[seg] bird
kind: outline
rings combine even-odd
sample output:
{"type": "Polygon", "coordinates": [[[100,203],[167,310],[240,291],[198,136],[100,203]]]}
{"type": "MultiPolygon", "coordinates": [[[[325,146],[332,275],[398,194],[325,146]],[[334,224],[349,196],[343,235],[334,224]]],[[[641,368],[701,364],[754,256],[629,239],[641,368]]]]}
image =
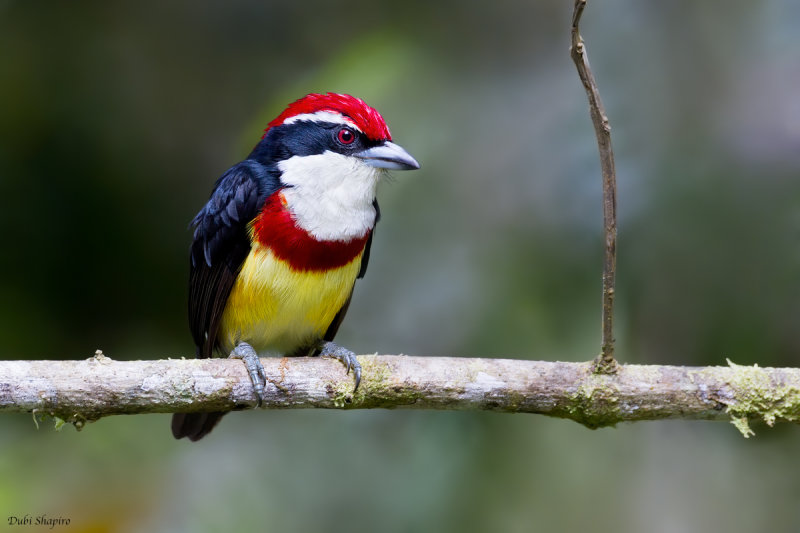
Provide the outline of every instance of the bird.
{"type": "MultiPolygon", "coordinates": [[[[288,356],[327,356],[341,360],[348,373],[353,370],[356,391],[361,378],[361,368],[353,352],[332,342],[349,307],[356,280],[365,276],[380,210],[376,197],[377,185],[389,170],[414,170],[421,166],[405,149],[395,143],[381,114],[358,97],[330,92],[309,94],[288,105],[265,129],[261,138],[247,158],[228,169],[215,183],[209,199],[192,220],[188,306],[189,324],[198,359],[219,355],[242,359],[252,380],[258,405],[263,399],[266,376],[258,357],[263,352],[288,356]]],[[[198,441],[212,430],[226,412],[174,413],[171,426],[173,437],[198,441]]]]}

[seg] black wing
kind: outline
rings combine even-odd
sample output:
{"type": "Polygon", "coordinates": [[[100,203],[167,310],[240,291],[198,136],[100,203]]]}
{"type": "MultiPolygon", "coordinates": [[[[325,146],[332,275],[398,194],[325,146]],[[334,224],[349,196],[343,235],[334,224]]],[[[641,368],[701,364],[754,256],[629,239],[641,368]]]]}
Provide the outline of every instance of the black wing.
{"type": "Polygon", "coordinates": [[[209,200],[193,220],[194,238],[190,251],[189,312],[190,329],[197,348],[197,356],[203,358],[211,357],[217,345],[217,334],[226,302],[243,263],[250,251],[250,240],[247,226],[257,215],[266,198],[280,187],[278,180],[272,176],[265,166],[250,159],[232,167],[217,182],[209,200]]]}
{"type": "MultiPolygon", "coordinates": [[[[365,246],[365,249],[362,257],[360,269],[357,278],[360,279],[364,277],[366,272],[369,260],[372,241],[375,231],[376,226],[380,219],[381,215],[377,199],[373,200],[373,206],[376,212],[375,223],[365,246]]],[[[343,310],[346,311],[349,301],[343,306],[343,310]]],[[[331,339],[326,339],[327,340],[333,340],[331,339]]]]}
{"type": "MultiPolygon", "coordinates": [[[[194,236],[190,251],[189,314],[190,329],[196,346],[196,356],[202,358],[211,357],[217,344],[217,334],[226,303],[242,265],[249,253],[251,248],[247,225],[255,218],[267,197],[278,189],[279,180],[263,165],[250,159],[230,168],[216,183],[210,199],[193,220],[194,236]]],[[[222,412],[204,413],[177,413],[173,415],[171,427],[173,435],[176,439],[187,437],[192,441],[197,441],[210,432],[226,413],[222,412]]]]}

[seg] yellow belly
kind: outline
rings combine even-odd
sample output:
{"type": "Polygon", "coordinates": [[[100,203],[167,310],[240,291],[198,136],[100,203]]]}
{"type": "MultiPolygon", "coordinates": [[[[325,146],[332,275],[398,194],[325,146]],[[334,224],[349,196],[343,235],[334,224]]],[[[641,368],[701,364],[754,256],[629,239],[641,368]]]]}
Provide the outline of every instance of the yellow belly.
{"type": "Polygon", "coordinates": [[[253,249],[247,258],[235,283],[225,308],[218,337],[223,349],[228,353],[240,341],[248,342],[259,352],[265,351],[288,354],[321,338],[337,313],[349,298],[360,267],[362,254],[357,255],[349,264],[323,272],[299,272],[291,269],[287,263],[275,257],[270,250],[254,243],[253,249]]]}

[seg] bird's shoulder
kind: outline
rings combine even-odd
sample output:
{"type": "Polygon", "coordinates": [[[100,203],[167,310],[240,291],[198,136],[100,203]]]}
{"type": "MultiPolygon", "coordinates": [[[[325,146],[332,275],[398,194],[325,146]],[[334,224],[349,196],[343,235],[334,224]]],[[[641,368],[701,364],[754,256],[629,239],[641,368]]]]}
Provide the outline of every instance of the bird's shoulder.
{"type": "Polygon", "coordinates": [[[201,261],[210,267],[226,256],[229,249],[233,242],[245,237],[248,223],[254,219],[268,197],[280,188],[280,182],[275,170],[254,160],[245,160],[228,169],[216,182],[208,201],[192,220],[191,225],[194,229],[192,252],[192,265],[197,266],[201,261]]]}

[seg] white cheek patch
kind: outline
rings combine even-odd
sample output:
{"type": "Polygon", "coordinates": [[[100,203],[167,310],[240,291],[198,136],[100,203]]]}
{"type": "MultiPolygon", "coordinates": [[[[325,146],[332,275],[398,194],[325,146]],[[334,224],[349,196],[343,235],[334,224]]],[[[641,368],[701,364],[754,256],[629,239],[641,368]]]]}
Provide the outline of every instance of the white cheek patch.
{"type": "Polygon", "coordinates": [[[294,156],[277,164],[282,173],[281,181],[290,187],[283,189],[283,195],[297,225],[319,240],[347,241],[362,237],[374,227],[376,214],[373,204],[377,186],[382,171],[367,165],[355,158],[328,151],[321,154],[306,156],[294,156]]]}
{"type": "Polygon", "coordinates": [[[345,125],[361,132],[361,129],[356,126],[355,123],[346,117],[338,113],[329,111],[320,111],[313,113],[300,114],[287,118],[283,123],[283,125],[288,125],[293,123],[302,121],[315,122],[321,122],[345,125]]]}

